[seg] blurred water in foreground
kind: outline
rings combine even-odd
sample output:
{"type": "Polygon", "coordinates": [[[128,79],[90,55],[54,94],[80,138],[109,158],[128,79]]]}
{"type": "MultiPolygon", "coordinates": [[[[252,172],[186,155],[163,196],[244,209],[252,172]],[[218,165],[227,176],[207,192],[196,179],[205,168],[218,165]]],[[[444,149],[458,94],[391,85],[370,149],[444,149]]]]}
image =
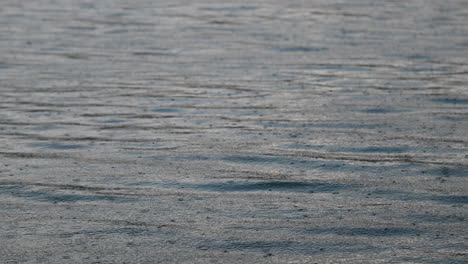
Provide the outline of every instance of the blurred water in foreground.
{"type": "Polygon", "coordinates": [[[388,1],[287,1],[273,0],[243,1],[148,1],[102,1],[2,0],[0,12],[0,263],[467,263],[468,253],[468,2],[464,0],[388,1]]]}

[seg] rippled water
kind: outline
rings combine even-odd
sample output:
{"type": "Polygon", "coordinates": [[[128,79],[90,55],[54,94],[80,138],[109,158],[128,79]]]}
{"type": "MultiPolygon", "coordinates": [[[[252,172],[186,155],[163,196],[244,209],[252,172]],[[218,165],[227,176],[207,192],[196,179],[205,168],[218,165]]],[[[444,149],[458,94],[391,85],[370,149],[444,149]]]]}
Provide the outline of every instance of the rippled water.
{"type": "Polygon", "coordinates": [[[5,0],[0,4],[0,218],[0,263],[15,263],[279,263],[467,263],[468,218],[468,2],[462,0],[428,1],[285,1],[273,0],[243,1],[117,1],[55,1],[49,0],[29,1],[5,0]]]}

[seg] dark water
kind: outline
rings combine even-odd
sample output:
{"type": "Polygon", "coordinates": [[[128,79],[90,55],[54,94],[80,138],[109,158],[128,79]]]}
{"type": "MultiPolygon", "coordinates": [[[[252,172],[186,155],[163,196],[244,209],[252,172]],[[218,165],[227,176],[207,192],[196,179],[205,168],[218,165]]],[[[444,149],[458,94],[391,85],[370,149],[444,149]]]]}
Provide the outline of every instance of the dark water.
{"type": "Polygon", "coordinates": [[[176,1],[79,1],[7,1],[0,4],[0,238],[0,263],[455,263],[468,263],[468,204],[468,2],[464,0],[434,1],[276,1],[176,1]]]}

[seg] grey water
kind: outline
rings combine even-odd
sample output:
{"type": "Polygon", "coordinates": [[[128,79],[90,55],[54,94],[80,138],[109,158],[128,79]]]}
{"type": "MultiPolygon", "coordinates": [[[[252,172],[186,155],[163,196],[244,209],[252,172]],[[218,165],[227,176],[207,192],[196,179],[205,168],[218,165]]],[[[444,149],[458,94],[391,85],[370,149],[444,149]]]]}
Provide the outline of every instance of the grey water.
{"type": "Polygon", "coordinates": [[[437,1],[303,0],[154,1],[4,0],[0,3],[0,240],[0,263],[468,263],[468,209],[468,2],[464,0],[437,1]]]}

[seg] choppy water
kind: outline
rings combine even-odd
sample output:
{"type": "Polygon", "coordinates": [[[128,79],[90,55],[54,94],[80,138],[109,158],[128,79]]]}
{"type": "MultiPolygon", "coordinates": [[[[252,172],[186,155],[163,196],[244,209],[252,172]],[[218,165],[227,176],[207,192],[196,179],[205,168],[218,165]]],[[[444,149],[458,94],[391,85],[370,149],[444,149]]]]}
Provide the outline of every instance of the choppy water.
{"type": "Polygon", "coordinates": [[[110,1],[31,1],[3,0],[0,7],[0,263],[342,263],[468,263],[468,209],[468,2],[463,0],[435,1],[281,1],[277,0],[239,1],[110,1]]]}

